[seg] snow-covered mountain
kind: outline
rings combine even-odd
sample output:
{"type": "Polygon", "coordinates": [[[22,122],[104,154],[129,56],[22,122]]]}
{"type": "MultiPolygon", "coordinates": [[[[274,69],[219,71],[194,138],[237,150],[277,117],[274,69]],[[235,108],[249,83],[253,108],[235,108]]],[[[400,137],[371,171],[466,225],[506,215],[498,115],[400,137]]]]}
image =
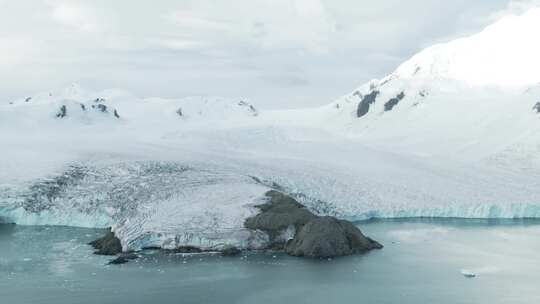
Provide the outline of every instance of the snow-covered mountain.
{"type": "Polygon", "coordinates": [[[508,149],[528,149],[530,153],[538,149],[540,142],[537,135],[540,129],[540,41],[534,38],[539,34],[540,7],[522,15],[505,17],[478,34],[430,47],[417,54],[397,68],[395,72],[380,80],[373,80],[334,102],[327,111],[334,112],[333,124],[346,123],[352,134],[362,137],[364,141],[393,150],[427,156],[434,155],[458,156],[464,159],[484,159],[494,155],[507,154],[508,149]]]}
{"type": "Polygon", "coordinates": [[[175,99],[149,98],[144,100],[124,91],[116,89],[99,92],[90,92],[76,83],[62,90],[47,92],[21,98],[3,105],[0,112],[1,118],[0,123],[20,123],[25,120],[34,124],[50,124],[61,120],[82,124],[128,121],[137,124],[157,123],[166,121],[170,123],[185,121],[214,121],[236,119],[246,117],[254,117],[258,116],[258,110],[248,102],[242,99],[234,100],[219,97],[205,96],[198,96],[175,99]]]}
{"type": "Polygon", "coordinates": [[[327,106],[310,109],[259,111],[249,102],[212,97],[198,97],[177,99],[139,98],[119,90],[92,93],[75,86],[60,91],[27,97],[0,106],[0,219],[26,224],[54,224],[99,227],[112,226],[126,248],[190,245],[211,248],[227,244],[243,247],[257,247],[261,240],[243,227],[243,220],[257,212],[254,208],[268,189],[278,189],[292,195],[315,212],[350,219],[363,219],[375,217],[462,217],[493,218],[540,217],[540,71],[539,42],[535,38],[540,32],[540,9],[534,9],[522,15],[506,17],[476,35],[428,48],[401,65],[394,73],[380,80],[373,80],[327,106]]]}
{"type": "Polygon", "coordinates": [[[478,34],[427,48],[399,67],[391,77],[406,79],[423,79],[428,81],[439,80],[455,80],[475,86],[484,86],[489,85],[507,87],[525,87],[535,85],[540,82],[540,60],[538,56],[540,49],[540,42],[537,38],[540,15],[540,8],[532,9],[520,16],[508,16],[489,26],[478,34]]]}

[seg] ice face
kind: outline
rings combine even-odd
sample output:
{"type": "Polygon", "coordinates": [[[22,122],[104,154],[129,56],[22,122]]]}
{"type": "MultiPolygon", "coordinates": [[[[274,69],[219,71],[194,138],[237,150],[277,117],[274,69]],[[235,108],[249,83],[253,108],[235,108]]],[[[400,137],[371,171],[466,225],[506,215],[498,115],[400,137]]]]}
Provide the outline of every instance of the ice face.
{"type": "Polygon", "coordinates": [[[244,219],[255,214],[253,204],[263,197],[268,188],[257,183],[251,177],[217,170],[197,169],[176,163],[166,162],[131,162],[110,164],[100,166],[80,165],[70,165],[62,175],[37,181],[16,195],[20,200],[4,205],[0,212],[4,220],[24,224],[39,224],[102,227],[112,226],[115,233],[121,239],[125,249],[139,249],[152,246],[167,248],[190,245],[210,249],[228,244],[244,248],[257,248],[264,245],[264,235],[244,229],[243,224],[244,219]]]}

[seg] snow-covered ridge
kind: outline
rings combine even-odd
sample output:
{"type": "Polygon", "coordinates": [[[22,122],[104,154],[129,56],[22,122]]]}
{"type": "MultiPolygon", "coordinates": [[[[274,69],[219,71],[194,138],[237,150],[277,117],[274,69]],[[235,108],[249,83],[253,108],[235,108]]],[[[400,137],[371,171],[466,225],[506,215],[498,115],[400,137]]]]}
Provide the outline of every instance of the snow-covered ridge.
{"type": "MultiPolygon", "coordinates": [[[[521,15],[505,17],[477,34],[427,48],[411,58],[389,75],[379,80],[375,79],[365,84],[326,107],[329,121],[334,125],[340,125],[350,136],[361,137],[364,142],[396,151],[426,156],[443,155],[475,160],[497,158],[502,155],[508,156],[518,147],[530,151],[539,151],[540,141],[537,135],[540,130],[540,55],[540,40],[533,38],[540,34],[540,8],[534,8],[521,15]]],[[[515,155],[516,160],[523,156],[515,155]]]]}
{"type": "Polygon", "coordinates": [[[435,89],[439,91],[452,91],[482,86],[484,90],[495,89],[518,90],[523,91],[540,84],[540,41],[534,37],[539,35],[540,21],[540,7],[529,10],[521,15],[510,15],[502,18],[479,33],[447,42],[431,46],[421,51],[399,66],[394,72],[380,80],[375,79],[363,85],[346,97],[356,96],[361,98],[375,89],[379,90],[385,87],[397,87],[396,82],[402,86],[410,86],[417,90],[412,95],[428,95],[427,89],[435,89]]]}
{"type": "Polygon", "coordinates": [[[241,99],[233,100],[220,97],[204,96],[186,97],[178,99],[170,99],[154,98],[142,99],[122,90],[107,90],[100,92],[91,92],[84,89],[78,84],[74,84],[62,90],[47,92],[21,98],[0,106],[0,122],[28,120],[34,122],[49,122],[60,119],[86,123],[110,121],[120,121],[144,124],[168,121],[173,122],[183,121],[218,120],[236,119],[246,117],[256,117],[260,112],[250,103],[241,99]]]}
{"type": "Polygon", "coordinates": [[[399,78],[423,78],[429,81],[441,79],[456,80],[471,85],[493,85],[506,87],[511,86],[523,87],[540,83],[540,41],[537,37],[540,26],[540,8],[534,8],[519,16],[513,15],[504,17],[481,32],[472,36],[459,39],[443,44],[436,45],[428,48],[416,55],[410,60],[400,66],[392,76],[399,78]]]}

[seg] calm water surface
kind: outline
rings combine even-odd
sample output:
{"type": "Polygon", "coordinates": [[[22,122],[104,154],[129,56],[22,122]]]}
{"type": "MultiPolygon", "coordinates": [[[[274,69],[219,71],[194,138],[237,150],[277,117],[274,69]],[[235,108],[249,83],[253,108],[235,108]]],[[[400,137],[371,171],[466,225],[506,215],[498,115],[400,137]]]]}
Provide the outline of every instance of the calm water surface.
{"type": "Polygon", "coordinates": [[[91,248],[85,243],[102,235],[103,230],[60,227],[28,227],[0,224],[0,303],[18,304],[109,303],[280,303],[438,303],[540,303],[540,221],[407,220],[403,221],[375,221],[358,224],[364,232],[384,244],[386,248],[365,255],[329,260],[309,260],[289,257],[281,254],[262,253],[230,258],[204,255],[195,256],[169,255],[149,251],[139,260],[118,266],[106,266],[109,258],[93,255],[91,248]],[[464,278],[463,271],[475,273],[477,278],[464,278]]]}

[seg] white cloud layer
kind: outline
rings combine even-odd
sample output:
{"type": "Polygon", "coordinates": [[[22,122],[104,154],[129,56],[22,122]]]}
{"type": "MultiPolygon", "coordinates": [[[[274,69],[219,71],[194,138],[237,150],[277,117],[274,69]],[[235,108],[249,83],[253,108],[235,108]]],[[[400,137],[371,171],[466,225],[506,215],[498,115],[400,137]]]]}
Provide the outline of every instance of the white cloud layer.
{"type": "Polygon", "coordinates": [[[503,14],[520,12],[533,5],[539,5],[537,1],[480,0],[476,1],[398,0],[365,1],[361,0],[243,0],[220,1],[200,0],[167,0],[155,1],[133,0],[26,0],[10,1],[0,0],[0,98],[6,99],[64,85],[75,81],[94,88],[123,87],[142,96],[178,96],[203,94],[247,97],[264,107],[291,107],[324,104],[371,78],[383,76],[420,49],[435,42],[477,31],[503,14]]]}
{"type": "Polygon", "coordinates": [[[99,16],[91,10],[93,9],[85,4],[73,1],[49,1],[53,13],[51,13],[53,20],[67,27],[71,27],[78,31],[87,32],[96,32],[100,30],[99,16]]]}

